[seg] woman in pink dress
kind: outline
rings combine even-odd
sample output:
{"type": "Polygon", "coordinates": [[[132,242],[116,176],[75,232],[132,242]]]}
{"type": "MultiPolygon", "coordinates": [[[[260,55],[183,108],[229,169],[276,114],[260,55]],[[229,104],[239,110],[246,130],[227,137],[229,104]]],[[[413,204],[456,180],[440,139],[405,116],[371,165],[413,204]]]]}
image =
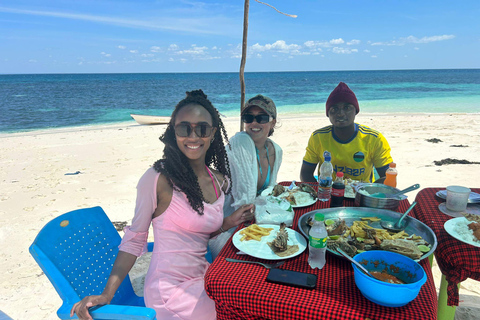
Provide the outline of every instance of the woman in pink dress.
{"type": "Polygon", "coordinates": [[[150,266],[145,280],[144,295],[146,306],[156,310],[157,319],[177,319],[208,320],[216,318],[214,302],[207,296],[204,287],[204,275],[209,265],[205,258],[208,240],[222,232],[253,218],[253,205],[244,205],[227,218],[222,217],[225,194],[230,192],[229,182],[230,172],[224,144],[227,139],[226,131],[217,111],[201,90],[187,92],[187,97],[179,102],[172,113],[171,120],[165,132],[159,139],[165,144],[163,159],[157,161],[152,168],[147,170],[138,183],[135,213],[131,226],[125,228],[125,234],[119,248],[119,252],[102,295],[86,297],[74,305],[70,315],[76,314],[81,319],[92,319],[87,308],[97,305],[108,304],[121,283],[134,264],[138,256],[145,252],[149,227],[152,223],[154,235],[154,246],[150,266]],[[210,169],[212,165],[216,170],[210,169]]]}

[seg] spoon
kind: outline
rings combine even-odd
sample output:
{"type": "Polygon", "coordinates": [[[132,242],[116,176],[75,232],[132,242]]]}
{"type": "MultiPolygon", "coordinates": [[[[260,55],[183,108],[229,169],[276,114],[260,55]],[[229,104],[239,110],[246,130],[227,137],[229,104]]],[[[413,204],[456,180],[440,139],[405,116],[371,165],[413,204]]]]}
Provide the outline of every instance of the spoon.
{"type": "Polygon", "coordinates": [[[415,184],[411,186],[398,192],[392,194],[388,194],[388,196],[384,193],[380,192],[369,195],[372,197],[381,198],[396,198],[396,197],[405,193],[408,192],[418,189],[420,186],[419,184],[415,184]]]}
{"type": "Polygon", "coordinates": [[[371,273],[358,262],[356,261],[352,258],[346,253],[341,249],[340,248],[336,248],[337,252],[338,252],[346,258],[353,263],[363,272],[367,275],[373,278],[375,278],[371,273]]]}
{"type": "Polygon", "coordinates": [[[413,202],[411,205],[401,217],[395,224],[389,221],[381,221],[381,226],[385,229],[390,230],[396,232],[402,231],[405,227],[405,222],[403,222],[403,220],[405,217],[417,203],[418,202],[413,202]]]}

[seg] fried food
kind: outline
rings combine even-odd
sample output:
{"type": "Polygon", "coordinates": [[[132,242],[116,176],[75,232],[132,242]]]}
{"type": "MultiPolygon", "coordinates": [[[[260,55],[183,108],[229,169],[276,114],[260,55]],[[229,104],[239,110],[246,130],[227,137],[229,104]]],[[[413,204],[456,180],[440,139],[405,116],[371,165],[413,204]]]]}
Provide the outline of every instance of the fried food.
{"type": "Polygon", "coordinates": [[[393,240],[385,240],[381,243],[380,248],[384,250],[395,252],[404,255],[413,259],[419,259],[423,254],[418,248],[415,244],[410,241],[402,239],[397,239],[393,240]]]}
{"type": "Polygon", "coordinates": [[[272,195],[276,197],[285,192],[285,187],[281,185],[278,185],[278,184],[274,186],[272,193],[272,195]]]}
{"type": "Polygon", "coordinates": [[[285,223],[281,223],[280,228],[275,239],[272,242],[273,249],[272,247],[273,252],[280,251],[286,251],[287,249],[288,233],[286,229],[286,225],[285,223]]]}
{"type": "Polygon", "coordinates": [[[472,230],[473,231],[473,235],[476,239],[480,241],[480,223],[478,222],[473,222],[468,225],[468,228],[472,230]]]}
{"type": "Polygon", "coordinates": [[[472,221],[475,222],[480,223],[480,215],[468,213],[462,212],[462,214],[468,221],[472,221]]]}
{"type": "Polygon", "coordinates": [[[242,235],[241,241],[246,241],[253,240],[260,241],[263,236],[268,236],[273,229],[274,228],[267,228],[261,227],[256,224],[253,224],[241,230],[240,233],[242,235]]]}
{"type": "Polygon", "coordinates": [[[285,223],[281,223],[280,228],[275,239],[271,242],[266,242],[275,254],[281,257],[289,256],[293,254],[299,250],[299,249],[298,245],[289,245],[287,244],[288,240],[288,233],[286,229],[286,225],[285,223]]]}

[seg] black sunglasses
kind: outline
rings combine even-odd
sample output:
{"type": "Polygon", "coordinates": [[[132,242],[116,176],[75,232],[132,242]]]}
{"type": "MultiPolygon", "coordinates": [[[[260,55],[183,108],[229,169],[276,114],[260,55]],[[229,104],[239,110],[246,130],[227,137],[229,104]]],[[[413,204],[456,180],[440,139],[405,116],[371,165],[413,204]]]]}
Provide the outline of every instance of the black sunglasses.
{"type": "Polygon", "coordinates": [[[243,115],[242,116],[242,121],[245,123],[251,123],[255,120],[256,122],[260,124],[264,124],[269,122],[273,119],[272,118],[270,115],[266,114],[259,114],[255,116],[251,114],[245,114],[243,115]]]}
{"type": "Polygon", "coordinates": [[[176,125],[175,126],[175,134],[180,137],[189,137],[191,134],[193,130],[197,136],[201,138],[209,137],[212,133],[212,131],[213,127],[207,123],[200,123],[194,124],[187,122],[183,122],[176,125]]]}

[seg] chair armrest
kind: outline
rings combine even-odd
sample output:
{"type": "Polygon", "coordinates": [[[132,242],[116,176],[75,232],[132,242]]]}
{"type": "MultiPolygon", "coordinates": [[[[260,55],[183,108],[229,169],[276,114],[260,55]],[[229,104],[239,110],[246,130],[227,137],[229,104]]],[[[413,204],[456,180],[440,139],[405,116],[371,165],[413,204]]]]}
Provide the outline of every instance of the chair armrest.
{"type": "MultiPolygon", "coordinates": [[[[150,308],[144,307],[129,306],[117,305],[105,305],[103,306],[98,306],[92,307],[89,311],[93,319],[100,320],[108,319],[135,320],[156,320],[156,314],[155,310],[150,308]]],[[[57,316],[61,319],[78,319],[75,313],[74,317],[70,317],[70,311],[73,306],[74,305],[65,303],[57,310],[57,316]]]]}

